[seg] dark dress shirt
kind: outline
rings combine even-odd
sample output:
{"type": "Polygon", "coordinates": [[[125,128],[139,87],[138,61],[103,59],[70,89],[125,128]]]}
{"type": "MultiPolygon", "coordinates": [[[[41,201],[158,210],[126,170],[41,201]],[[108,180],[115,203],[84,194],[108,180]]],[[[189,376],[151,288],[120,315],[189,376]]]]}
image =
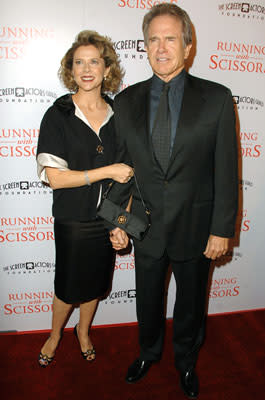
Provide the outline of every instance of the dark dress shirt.
{"type": "MultiPolygon", "coordinates": [[[[184,90],[184,85],[185,77],[186,73],[184,68],[179,74],[172,79],[169,83],[170,88],[168,93],[169,101],[169,106],[171,118],[171,137],[170,154],[174,144],[176,133],[182,102],[184,90]]],[[[157,75],[153,75],[151,83],[150,102],[150,135],[152,132],[153,128],[156,114],[159,103],[162,90],[165,82],[158,77],[157,75]]]]}

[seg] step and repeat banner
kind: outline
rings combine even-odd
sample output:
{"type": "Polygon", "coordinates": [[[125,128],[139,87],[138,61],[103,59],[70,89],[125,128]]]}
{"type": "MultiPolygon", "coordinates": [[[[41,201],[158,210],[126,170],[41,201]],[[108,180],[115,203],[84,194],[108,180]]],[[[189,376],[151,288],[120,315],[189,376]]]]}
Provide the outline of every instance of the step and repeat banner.
{"type": "MultiPolygon", "coordinates": [[[[53,293],[54,261],[54,246],[53,219],[51,215],[52,191],[37,179],[35,157],[41,118],[58,96],[66,93],[57,76],[60,60],[71,45],[77,33],[84,29],[92,29],[111,38],[126,72],[121,89],[151,76],[141,30],[143,16],[153,5],[165,2],[161,0],[80,0],[12,1],[2,0],[0,18],[0,191],[1,208],[0,213],[0,331],[24,331],[50,329],[53,293]]],[[[265,308],[264,228],[265,222],[264,158],[265,44],[265,0],[238,2],[224,0],[170,0],[188,11],[194,25],[194,44],[191,58],[188,63],[189,72],[200,77],[222,83],[232,89],[237,117],[237,127],[239,151],[239,175],[240,201],[236,234],[231,251],[215,265],[209,290],[209,314],[265,308]]],[[[117,256],[111,291],[106,299],[101,301],[93,325],[101,325],[136,322],[135,305],[134,258],[133,250],[129,255],[117,256]]],[[[175,283],[171,278],[168,289],[167,316],[172,317],[175,283]]],[[[78,319],[78,310],[74,310],[68,324],[70,328],[78,319]]]]}

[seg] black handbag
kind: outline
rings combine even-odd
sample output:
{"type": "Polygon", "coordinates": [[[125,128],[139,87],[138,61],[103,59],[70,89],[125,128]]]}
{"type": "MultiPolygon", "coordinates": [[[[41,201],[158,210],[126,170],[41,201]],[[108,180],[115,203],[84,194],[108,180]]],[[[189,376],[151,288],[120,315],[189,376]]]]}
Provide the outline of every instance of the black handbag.
{"type": "Polygon", "coordinates": [[[136,186],[143,206],[147,217],[145,221],[127,211],[107,198],[107,196],[115,183],[114,181],[110,184],[108,188],[102,197],[102,201],[97,214],[111,224],[122,229],[131,236],[139,240],[142,240],[148,231],[148,230],[151,225],[151,218],[149,209],[146,206],[141,194],[136,177],[134,174],[136,186]]]}

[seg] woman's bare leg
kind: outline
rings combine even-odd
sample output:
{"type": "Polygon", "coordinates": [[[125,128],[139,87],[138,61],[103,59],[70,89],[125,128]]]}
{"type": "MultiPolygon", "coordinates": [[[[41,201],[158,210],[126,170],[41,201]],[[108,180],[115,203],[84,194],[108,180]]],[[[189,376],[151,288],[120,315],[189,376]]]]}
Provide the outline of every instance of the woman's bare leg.
{"type": "Polygon", "coordinates": [[[54,356],[57,347],[61,336],[61,332],[67,317],[72,307],[72,304],[68,304],[59,299],[55,295],[53,301],[52,327],[52,329],[49,337],[44,344],[41,350],[41,354],[49,356],[50,358],[54,356]]]}
{"type": "MultiPolygon", "coordinates": [[[[88,333],[95,310],[98,303],[98,299],[94,299],[94,300],[80,304],[80,318],[79,322],[77,326],[77,330],[78,338],[80,343],[81,351],[85,352],[94,348],[92,344],[89,336],[88,333]]],[[[96,355],[92,355],[87,357],[88,360],[94,359],[96,355]]]]}

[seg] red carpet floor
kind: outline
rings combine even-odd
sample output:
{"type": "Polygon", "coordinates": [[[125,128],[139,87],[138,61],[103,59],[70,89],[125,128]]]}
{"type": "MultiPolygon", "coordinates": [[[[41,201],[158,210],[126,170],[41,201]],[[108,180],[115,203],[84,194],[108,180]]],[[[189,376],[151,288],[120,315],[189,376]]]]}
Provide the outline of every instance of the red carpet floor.
{"type": "MultiPolygon", "coordinates": [[[[0,395],[3,400],[31,399],[48,400],[78,399],[95,400],[165,400],[185,399],[179,386],[177,374],[174,368],[171,341],[171,321],[167,325],[167,331],[164,351],[162,360],[157,364],[153,365],[148,374],[142,381],[129,386],[124,380],[128,365],[133,361],[138,352],[137,339],[137,326],[131,326],[92,329],[92,339],[97,351],[97,360],[92,363],[85,362],[81,357],[77,341],[71,331],[66,331],[56,354],[56,360],[46,370],[37,366],[37,356],[41,346],[48,334],[0,335],[0,395]]],[[[209,317],[208,321],[206,341],[200,353],[197,369],[200,380],[200,400],[253,400],[265,398],[265,310],[258,311],[209,317]]]]}

